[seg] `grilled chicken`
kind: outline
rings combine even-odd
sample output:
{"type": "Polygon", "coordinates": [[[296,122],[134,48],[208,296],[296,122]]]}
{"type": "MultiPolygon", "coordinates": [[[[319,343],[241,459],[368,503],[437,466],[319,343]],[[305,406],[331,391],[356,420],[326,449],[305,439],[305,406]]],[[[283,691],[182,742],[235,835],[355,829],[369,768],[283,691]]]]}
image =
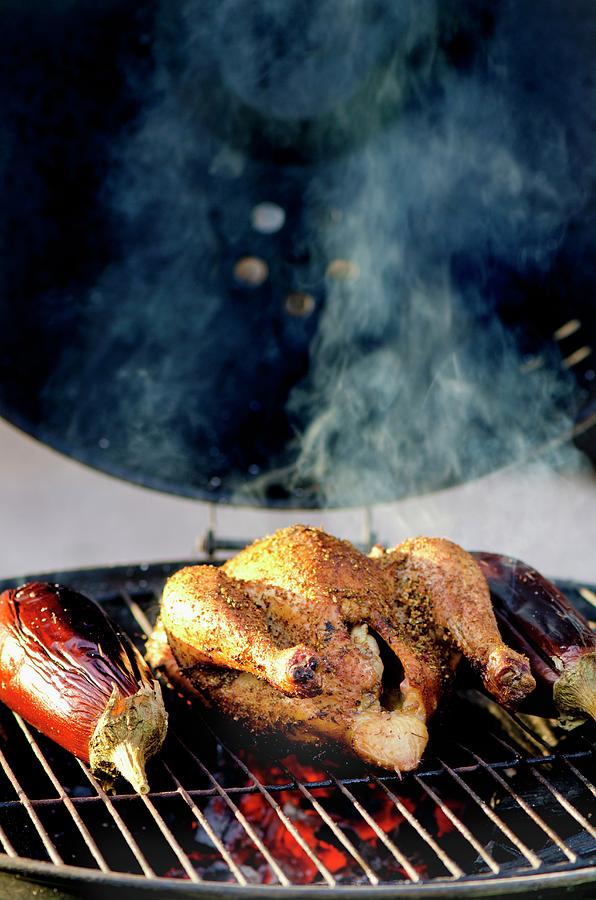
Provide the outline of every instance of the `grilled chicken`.
{"type": "Polygon", "coordinates": [[[368,558],[349,544],[314,528],[293,525],[251,545],[221,567],[199,566],[185,568],[167,580],[162,599],[161,621],[148,646],[149,662],[181,687],[258,732],[277,732],[290,740],[305,743],[336,741],[367,762],[401,772],[416,768],[428,740],[427,722],[437,708],[443,688],[462,653],[478,668],[488,689],[505,705],[514,705],[534,687],[527,660],[502,643],[491,608],[487,584],[475,560],[457,545],[442,539],[416,538],[386,552],[379,548],[368,558]]]}
{"type": "Polygon", "coordinates": [[[487,582],[474,558],[459,546],[445,539],[418,537],[404,542],[388,552],[376,547],[372,555],[386,574],[393,579],[395,601],[417,610],[417,614],[434,623],[434,628],[456,647],[480,673],[485,687],[503,706],[515,708],[535,687],[535,681],[531,673],[528,659],[505,644],[500,635],[492,606],[487,582]]]}
{"type": "Polygon", "coordinates": [[[163,632],[155,633],[150,646],[150,662],[169,671],[170,678],[190,684],[208,702],[259,732],[273,730],[299,742],[334,741],[344,745],[366,762],[403,772],[416,767],[428,740],[426,722],[436,709],[448,664],[432,634],[420,632],[393,600],[393,574],[351,546],[315,528],[294,525],[248,547],[220,569],[206,566],[189,567],[175,574],[165,585],[161,610],[163,632]],[[398,672],[392,685],[382,679],[387,664],[398,672]],[[313,676],[302,681],[303,659],[313,676]],[[293,664],[299,654],[298,679],[293,664]],[[379,643],[386,645],[382,659],[379,643]],[[165,632],[172,656],[163,639],[165,632]]]}

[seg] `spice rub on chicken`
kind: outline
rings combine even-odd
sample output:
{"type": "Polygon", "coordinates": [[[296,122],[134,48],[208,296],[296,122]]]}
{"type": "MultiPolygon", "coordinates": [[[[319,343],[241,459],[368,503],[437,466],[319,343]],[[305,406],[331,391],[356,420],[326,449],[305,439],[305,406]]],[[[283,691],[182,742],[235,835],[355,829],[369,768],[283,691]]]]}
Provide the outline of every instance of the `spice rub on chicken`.
{"type": "MultiPolygon", "coordinates": [[[[351,545],[314,528],[294,526],[255,543],[220,568],[199,565],[182,570],[166,582],[161,607],[162,627],[178,669],[206,701],[259,732],[274,730],[297,742],[336,741],[367,762],[403,772],[417,766],[429,738],[426,723],[438,705],[443,679],[441,649],[431,636],[411,634],[406,617],[392,600],[392,580],[382,568],[351,545]],[[288,690],[287,659],[293,659],[296,649],[313,663],[317,691],[288,690]],[[391,692],[383,682],[384,662],[372,631],[381,639],[399,674],[391,692]]],[[[157,632],[150,647],[152,664],[173,669],[164,641],[157,632]]]]}
{"type": "Polygon", "coordinates": [[[412,609],[412,614],[430,623],[437,634],[457,648],[479,673],[486,689],[505,707],[514,708],[536,687],[528,659],[505,644],[499,632],[491,601],[489,587],[480,567],[472,556],[453,542],[440,538],[417,537],[406,541],[386,552],[376,547],[372,555],[387,574],[393,579],[395,601],[412,609]]]}
{"type": "Polygon", "coordinates": [[[427,724],[439,704],[441,693],[460,652],[471,656],[500,695],[512,700],[530,685],[523,679],[510,691],[508,676],[495,677],[491,654],[497,653],[501,672],[505,657],[515,673],[525,660],[503,646],[481,599],[487,586],[473,558],[455,545],[435,539],[417,539],[386,553],[379,550],[369,558],[349,544],[313,527],[291,526],[251,545],[220,567],[196,566],[183,569],[167,580],[162,599],[161,620],[148,646],[148,660],[171,680],[257,732],[276,732],[299,743],[337,742],[368,763],[403,772],[417,767],[428,740],[427,724]],[[470,610],[480,600],[479,612],[470,610]]]}

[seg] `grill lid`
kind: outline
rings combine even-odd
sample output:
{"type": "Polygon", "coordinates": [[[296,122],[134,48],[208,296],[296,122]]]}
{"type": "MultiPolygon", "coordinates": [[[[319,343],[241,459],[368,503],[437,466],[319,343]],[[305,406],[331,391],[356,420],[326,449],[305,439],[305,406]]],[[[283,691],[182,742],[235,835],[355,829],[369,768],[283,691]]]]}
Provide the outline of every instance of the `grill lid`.
{"type": "Polygon", "coordinates": [[[562,0],[540,4],[439,4],[312,0],[166,4],[124,2],[96,5],[48,4],[42,14],[23,4],[4,4],[0,12],[0,47],[4,64],[3,116],[5,185],[0,213],[4,245],[0,300],[0,326],[5,339],[0,366],[0,410],[9,420],[62,451],[113,474],[180,494],[237,502],[304,506],[355,505],[436,489],[513,461],[570,429],[576,407],[592,380],[593,302],[592,132],[594,7],[581,2],[572,18],[562,0]]]}

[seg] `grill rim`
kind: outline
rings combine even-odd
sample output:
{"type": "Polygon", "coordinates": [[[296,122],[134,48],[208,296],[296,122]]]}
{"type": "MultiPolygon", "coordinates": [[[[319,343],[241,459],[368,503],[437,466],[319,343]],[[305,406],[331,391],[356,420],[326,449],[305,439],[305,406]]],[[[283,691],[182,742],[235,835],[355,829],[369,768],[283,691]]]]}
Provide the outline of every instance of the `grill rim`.
{"type": "MultiPolygon", "coordinates": [[[[380,896],[442,898],[495,898],[501,900],[516,896],[535,897],[540,900],[555,900],[573,890],[578,890],[574,897],[589,897],[582,890],[596,883],[596,865],[586,865],[585,860],[541,866],[540,871],[533,869],[507,874],[464,875],[458,878],[445,876],[426,881],[371,884],[306,884],[302,885],[240,884],[213,881],[195,882],[189,880],[156,875],[152,877],[32,859],[0,852],[0,872],[42,884],[77,890],[84,888],[122,889],[133,893],[196,897],[261,898],[264,890],[272,898],[283,900],[305,896],[314,900],[329,896],[330,888],[334,895],[372,900],[380,896]]],[[[115,591],[124,599],[132,586],[154,592],[154,585],[182,566],[214,562],[203,557],[188,561],[142,563],[73,569],[57,572],[18,576],[0,580],[0,591],[30,581],[68,582],[80,577],[84,579],[86,591],[109,594],[115,591]]],[[[583,586],[596,591],[596,586],[556,579],[563,589],[579,591],[583,586]]]]}
{"type": "Polygon", "coordinates": [[[596,866],[567,867],[559,872],[554,868],[548,871],[502,876],[487,875],[483,877],[469,876],[459,879],[445,879],[419,883],[398,882],[375,885],[336,885],[332,888],[324,884],[287,886],[255,884],[242,885],[214,882],[193,883],[178,878],[158,877],[151,879],[144,876],[112,872],[107,873],[78,866],[61,865],[19,857],[15,859],[0,853],[0,871],[17,875],[38,877],[43,883],[75,888],[80,887],[82,883],[94,887],[118,887],[134,889],[138,891],[157,892],[163,897],[165,892],[196,897],[263,898],[263,891],[274,900],[293,900],[305,896],[312,900],[333,896],[358,897],[364,900],[374,900],[380,896],[413,897],[423,894],[425,898],[490,898],[504,900],[509,896],[531,896],[538,891],[559,891],[596,884],[596,866]]]}

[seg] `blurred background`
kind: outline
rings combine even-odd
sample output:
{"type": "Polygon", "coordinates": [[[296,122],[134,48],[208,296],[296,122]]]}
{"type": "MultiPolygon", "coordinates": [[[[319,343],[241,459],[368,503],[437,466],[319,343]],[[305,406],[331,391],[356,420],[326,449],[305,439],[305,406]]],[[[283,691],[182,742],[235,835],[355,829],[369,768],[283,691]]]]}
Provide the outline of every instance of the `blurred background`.
{"type": "Polygon", "coordinates": [[[221,539],[251,539],[291,521],[315,522],[356,541],[393,543],[416,533],[447,535],[468,547],[512,553],[553,575],[596,580],[590,537],[595,533],[596,379],[593,349],[596,339],[596,154],[596,17],[588,0],[472,0],[323,0],[216,0],[106,0],[98,2],[0,5],[1,96],[0,331],[5,338],[0,373],[0,436],[2,531],[0,574],[194,555],[209,528],[221,539]]]}
{"type": "Polygon", "coordinates": [[[546,574],[596,584],[596,555],[593,548],[596,531],[596,475],[588,468],[581,472],[557,473],[540,463],[495,473],[480,480],[427,495],[365,509],[318,511],[270,510],[227,507],[161,494],[100,474],[49,449],[5,423],[0,423],[0,507],[2,511],[2,540],[0,544],[0,577],[108,564],[190,559],[196,558],[206,531],[213,527],[221,537],[251,540],[292,522],[309,522],[355,542],[366,542],[373,530],[378,540],[390,545],[415,534],[444,535],[471,549],[489,549],[523,558],[546,574]]]}

